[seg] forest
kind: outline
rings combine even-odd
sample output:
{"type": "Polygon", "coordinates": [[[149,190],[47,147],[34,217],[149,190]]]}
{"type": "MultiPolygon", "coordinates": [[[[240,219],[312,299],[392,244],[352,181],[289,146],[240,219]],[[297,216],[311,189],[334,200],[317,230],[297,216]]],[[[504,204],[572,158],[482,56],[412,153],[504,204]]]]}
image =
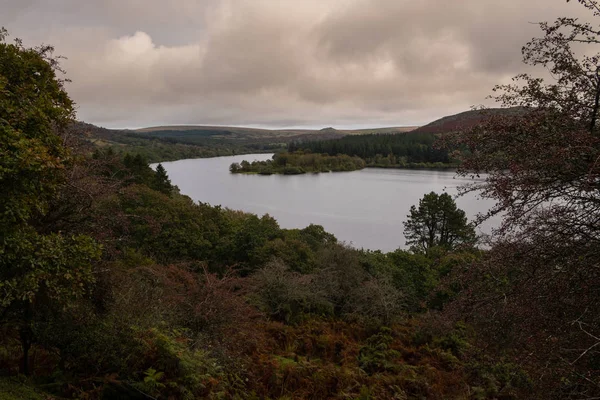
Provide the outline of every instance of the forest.
{"type": "Polygon", "coordinates": [[[245,160],[240,163],[234,163],[230,165],[230,173],[250,173],[264,175],[278,174],[289,175],[295,175],[307,173],[332,172],[349,171],[359,170],[365,168],[365,163],[360,157],[351,157],[347,155],[338,155],[334,156],[319,154],[305,153],[299,151],[292,153],[278,153],[274,154],[272,160],[249,162],[245,160]]]}
{"type": "Polygon", "coordinates": [[[191,140],[185,137],[176,137],[152,135],[125,130],[114,130],[99,127],[78,121],[72,121],[66,129],[73,135],[82,138],[82,145],[87,145],[92,151],[97,148],[108,149],[123,156],[127,153],[141,155],[151,163],[177,160],[188,158],[204,158],[222,156],[229,156],[239,154],[270,152],[285,149],[284,144],[265,141],[233,141],[214,139],[205,136],[191,140]]]}
{"type": "MultiPolygon", "coordinates": [[[[463,131],[441,137],[432,149],[465,149],[456,155],[459,176],[486,176],[460,189],[496,200],[495,208],[471,222],[448,194],[427,193],[410,210],[402,227],[408,248],[387,253],[352,248],[310,221],[304,229],[282,229],[274,218],[194,202],[173,185],[161,164],[152,169],[144,155],[117,151],[109,145],[90,149],[88,136],[69,128],[75,119],[75,104],[66,91],[64,75],[50,45],[28,48],[19,41],[8,43],[6,30],[0,30],[0,364],[0,399],[10,399],[341,399],[598,399],[600,395],[600,134],[597,119],[600,107],[599,55],[575,57],[582,45],[598,46],[597,26],[561,17],[554,22],[538,24],[542,34],[522,47],[525,64],[546,67],[556,79],[548,83],[527,73],[495,88],[493,98],[505,107],[521,106],[519,114],[497,114],[463,131]],[[475,225],[497,214],[503,221],[491,237],[476,237],[475,225]]],[[[590,0],[579,0],[593,18],[600,18],[600,4],[590,0]]],[[[361,158],[380,154],[359,139],[365,150],[361,158]]],[[[416,163],[441,162],[417,156],[416,163]]],[[[390,139],[382,134],[373,143],[390,139]]]]}
{"type": "Polygon", "coordinates": [[[451,160],[448,149],[440,148],[433,146],[438,136],[430,133],[415,133],[409,132],[396,134],[373,134],[346,136],[342,138],[322,141],[313,141],[293,142],[288,145],[288,152],[300,150],[326,154],[333,156],[340,154],[359,157],[365,161],[368,167],[393,168],[451,168],[456,167],[456,161],[451,160]]]}

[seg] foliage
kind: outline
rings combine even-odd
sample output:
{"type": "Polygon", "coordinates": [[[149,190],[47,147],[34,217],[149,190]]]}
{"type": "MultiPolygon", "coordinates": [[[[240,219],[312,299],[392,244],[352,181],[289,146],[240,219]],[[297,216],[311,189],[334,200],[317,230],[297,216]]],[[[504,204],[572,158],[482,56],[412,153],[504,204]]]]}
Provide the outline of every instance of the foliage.
{"type": "MultiPolygon", "coordinates": [[[[494,348],[499,354],[511,348],[517,363],[536,376],[536,388],[544,398],[593,398],[599,395],[600,380],[596,360],[599,356],[600,314],[597,305],[600,301],[600,276],[598,272],[600,237],[599,167],[600,143],[597,120],[600,102],[599,54],[594,51],[598,42],[597,25],[563,17],[552,23],[540,22],[541,37],[533,39],[522,48],[525,64],[544,67],[553,75],[551,83],[527,74],[518,75],[511,84],[496,86],[493,97],[504,106],[521,106],[526,112],[520,115],[491,117],[484,122],[452,138],[450,145],[465,147],[460,174],[486,174],[486,179],[463,190],[478,190],[486,197],[496,200],[497,206],[487,215],[503,214],[503,223],[490,245],[491,249],[480,262],[454,277],[455,281],[470,282],[470,289],[464,292],[455,306],[456,315],[468,315],[489,338],[488,348],[494,348]]],[[[588,9],[591,21],[600,17],[600,5],[594,0],[579,0],[580,5],[588,9]]]]}
{"type": "Polygon", "coordinates": [[[68,149],[64,147],[61,133],[74,116],[73,103],[64,90],[64,82],[55,75],[60,69],[57,61],[52,55],[53,47],[47,46],[31,49],[25,48],[18,39],[14,44],[4,43],[4,34],[0,34],[0,183],[2,188],[0,202],[0,324],[10,324],[18,329],[23,349],[23,373],[29,374],[28,352],[33,340],[31,325],[37,306],[41,304],[58,307],[64,306],[86,292],[87,284],[92,283],[91,261],[99,256],[99,247],[89,237],[81,236],[65,237],[59,232],[52,232],[40,222],[65,180],[65,170],[71,162],[68,149]]]}
{"type": "Polygon", "coordinates": [[[333,306],[328,300],[324,292],[314,290],[313,277],[309,276],[302,276],[289,270],[285,265],[278,261],[273,261],[253,275],[254,284],[257,288],[253,291],[254,303],[272,319],[288,323],[300,322],[304,316],[310,314],[325,316],[333,316],[333,306]]]}
{"type": "Polygon", "coordinates": [[[207,138],[199,137],[192,139],[184,135],[158,135],[125,130],[112,130],[103,128],[77,121],[70,124],[68,130],[69,134],[84,138],[84,143],[88,151],[109,149],[113,152],[122,156],[126,154],[138,154],[152,163],[191,158],[203,158],[241,154],[271,152],[283,149],[283,143],[263,143],[259,140],[229,140],[221,138],[207,138]]]}
{"type": "Polygon", "coordinates": [[[63,179],[65,165],[68,161],[68,154],[56,129],[63,129],[73,116],[73,104],[63,88],[63,81],[57,78],[56,73],[57,66],[56,61],[52,56],[53,47],[43,47],[32,49],[25,48],[18,42],[9,45],[0,40],[0,155],[0,179],[3,189],[0,195],[0,216],[2,225],[19,223],[27,220],[31,217],[46,210],[49,199],[53,196],[63,179]]]}
{"type": "Polygon", "coordinates": [[[365,168],[365,163],[362,159],[345,155],[329,156],[330,155],[297,152],[292,153],[277,153],[273,156],[273,160],[248,162],[243,160],[241,164],[233,163],[230,167],[230,172],[235,173],[255,173],[263,175],[279,174],[288,175],[294,175],[308,173],[347,171],[359,170],[365,168]]]}
{"type": "MultiPolygon", "coordinates": [[[[254,303],[272,319],[289,323],[296,323],[310,317],[337,317],[349,321],[359,322],[366,326],[386,324],[390,324],[401,319],[404,304],[401,292],[385,276],[375,277],[362,270],[355,255],[350,252],[337,264],[329,264],[328,268],[317,267],[312,274],[301,274],[292,271],[279,260],[272,261],[253,275],[254,286],[253,295],[254,303]],[[341,269],[345,269],[344,275],[340,275],[341,269]]],[[[344,247],[333,246],[323,249],[317,257],[319,262],[330,255],[338,255],[345,252],[344,247]]]]}
{"type": "Polygon", "coordinates": [[[147,368],[138,382],[133,386],[152,395],[162,395],[168,398],[172,396],[183,399],[192,399],[205,396],[213,391],[218,392],[219,379],[222,374],[221,369],[214,359],[203,351],[190,349],[186,344],[186,336],[176,331],[170,334],[166,334],[156,330],[147,331],[140,339],[147,353],[148,362],[152,363],[152,367],[147,368]]]}
{"type": "Polygon", "coordinates": [[[437,167],[441,168],[454,167],[451,163],[447,150],[434,147],[436,136],[432,134],[410,133],[401,133],[399,134],[375,134],[346,136],[340,139],[320,141],[293,142],[287,147],[290,153],[300,150],[309,151],[315,153],[323,153],[335,156],[340,154],[359,157],[366,161],[367,166],[374,167],[389,167],[418,168],[437,167]]]}
{"type": "Polygon", "coordinates": [[[468,222],[464,211],[457,208],[456,204],[449,194],[445,193],[439,195],[434,192],[425,195],[419,202],[418,209],[415,205],[411,206],[410,213],[404,223],[404,234],[407,239],[406,244],[411,245],[414,251],[427,253],[434,247],[438,246],[449,249],[453,249],[463,244],[472,245],[475,240],[475,230],[468,222]]]}
{"type": "Polygon", "coordinates": [[[206,158],[222,156],[231,156],[237,154],[254,153],[258,150],[250,149],[237,149],[233,146],[229,148],[220,144],[202,145],[198,145],[168,141],[155,138],[150,138],[140,137],[136,136],[125,138],[118,138],[119,142],[114,144],[97,141],[93,143],[100,148],[110,148],[115,152],[121,154],[139,154],[145,158],[150,162],[161,162],[195,158],[206,158]]]}
{"type": "Polygon", "coordinates": [[[44,393],[36,389],[29,383],[20,381],[15,378],[0,378],[0,398],[7,400],[21,400],[25,399],[30,400],[46,400],[50,398],[48,393],[44,393]]]}
{"type": "Polygon", "coordinates": [[[394,252],[384,253],[377,251],[360,251],[359,258],[361,266],[370,274],[378,277],[387,284],[391,284],[402,294],[401,303],[404,309],[413,313],[423,311],[427,309],[441,309],[462,290],[466,288],[465,285],[452,284],[444,283],[448,276],[461,270],[480,257],[478,253],[467,249],[463,251],[448,251],[438,247],[430,250],[428,255],[398,249],[394,252]]]}
{"type": "Polygon", "coordinates": [[[156,190],[167,195],[171,194],[173,187],[164,168],[162,164],[158,164],[154,176],[154,181],[151,187],[156,190]]]}
{"type": "Polygon", "coordinates": [[[68,238],[58,234],[40,235],[26,231],[19,231],[6,238],[2,248],[2,258],[0,262],[2,273],[0,307],[4,309],[10,308],[13,304],[23,302],[34,304],[42,298],[46,301],[67,301],[72,298],[78,298],[86,292],[85,284],[93,282],[93,278],[90,261],[99,257],[99,247],[89,237],[83,236],[68,238]]]}
{"type": "Polygon", "coordinates": [[[474,398],[480,398],[499,397],[511,399],[519,398],[519,393],[524,389],[528,390],[532,387],[532,383],[528,375],[519,366],[509,362],[485,363],[474,362],[468,366],[469,373],[471,374],[474,384],[473,388],[474,398]]]}
{"type": "Polygon", "coordinates": [[[392,333],[391,329],[387,328],[382,328],[378,333],[367,339],[365,346],[361,348],[358,358],[360,367],[361,369],[370,374],[388,371],[392,372],[397,371],[397,365],[393,361],[401,355],[398,351],[389,348],[394,340],[391,335],[392,333]]]}

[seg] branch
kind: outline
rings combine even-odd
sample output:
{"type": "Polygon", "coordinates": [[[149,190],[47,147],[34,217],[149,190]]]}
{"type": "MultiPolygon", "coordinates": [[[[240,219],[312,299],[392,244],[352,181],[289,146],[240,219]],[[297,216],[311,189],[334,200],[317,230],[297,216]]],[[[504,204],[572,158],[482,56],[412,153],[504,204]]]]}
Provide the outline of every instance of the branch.
{"type": "Polygon", "coordinates": [[[600,346],[600,341],[591,346],[578,356],[575,360],[570,363],[572,365],[574,364],[580,359],[587,353],[592,349],[596,347],[596,346],[600,346]]]}

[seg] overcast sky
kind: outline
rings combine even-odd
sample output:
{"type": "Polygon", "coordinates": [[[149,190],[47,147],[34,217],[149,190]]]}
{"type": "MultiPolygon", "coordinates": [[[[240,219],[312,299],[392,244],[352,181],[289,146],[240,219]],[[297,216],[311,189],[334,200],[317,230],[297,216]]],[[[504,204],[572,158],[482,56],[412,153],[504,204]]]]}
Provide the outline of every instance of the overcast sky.
{"type": "Polygon", "coordinates": [[[540,34],[533,22],[587,14],[579,4],[562,0],[84,0],[0,0],[0,24],[7,28],[12,37],[21,37],[28,46],[43,43],[55,45],[57,53],[67,57],[63,64],[71,81],[67,90],[78,105],[78,119],[108,127],[137,127],[171,124],[205,124],[274,127],[367,127],[420,125],[442,116],[466,110],[473,105],[483,104],[492,87],[523,71],[520,50],[527,40],[540,34]]]}

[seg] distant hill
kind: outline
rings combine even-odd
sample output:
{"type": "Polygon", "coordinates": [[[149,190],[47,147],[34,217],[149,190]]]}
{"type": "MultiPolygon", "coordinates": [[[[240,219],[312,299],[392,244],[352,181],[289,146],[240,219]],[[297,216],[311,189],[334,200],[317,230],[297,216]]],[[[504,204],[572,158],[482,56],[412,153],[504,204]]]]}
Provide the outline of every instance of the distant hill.
{"type": "MultiPolygon", "coordinates": [[[[370,132],[366,130],[337,130],[333,128],[326,128],[321,130],[295,129],[273,130],[241,127],[203,126],[159,126],[135,130],[117,129],[107,129],[79,121],[73,123],[69,128],[72,134],[84,138],[91,151],[100,148],[110,148],[119,153],[142,154],[149,162],[169,161],[186,158],[210,157],[262,152],[273,152],[285,150],[290,142],[318,141],[343,138],[344,136],[370,132]]],[[[391,133],[400,132],[406,128],[382,128],[391,133]]]]}
{"type": "Polygon", "coordinates": [[[275,130],[254,128],[223,126],[183,125],[176,125],[172,126],[163,126],[149,127],[135,130],[132,132],[153,136],[182,137],[192,138],[205,137],[235,139],[246,139],[275,138],[309,134],[317,131],[312,130],[294,129],[275,130]]]}
{"type": "Polygon", "coordinates": [[[290,143],[338,139],[348,136],[376,134],[390,134],[417,133],[436,134],[457,131],[470,128],[491,115],[506,114],[512,114],[522,112],[521,107],[488,109],[483,111],[473,110],[441,118],[424,126],[403,126],[360,129],[337,129],[333,127],[328,127],[320,129],[268,129],[231,126],[187,125],[175,125],[155,126],[132,130],[120,129],[106,129],[82,122],[78,122],[73,125],[76,130],[84,133],[88,140],[98,146],[108,145],[117,146],[142,146],[149,142],[155,143],[200,146],[204,148],[225,147],[236,152],[267,151],[283,149],[290,143]]]}
{"type": "MultiPolygon", "coordinates": [[[[522,112],[522,108],[511,108],[468,111],[442,118],[421,127],[412,126],[359,129],[337,129],[333,127],[318,129],[268,129],[228,126],[178,125],[156,126],[133,130],[121,129],[108,129],[81,122],[72,123],[71,130],[85,139],[92,148],[110,147],[117,152],[142,154],[151,162],[174,160],[185,158],[209,157],[260,152],[275,152],[288,149],[290,145],[314,147],[313,151],[326,151],[320,148],[329,144],[339,151],[336,146],[353,145],[358,142],[365,143],[373,141],[405,148],[412,147],[414,143],[424,144],[428,149],[435,135],[470,128],[491,115],[508,115],[522,112]],[[397,134],[404,137],[393,138],[377,137],[397,134]]],[[[442,159],[431,152],[420,158],[413,155],[410,162],[419,163],[435,163],[442,159]]],[[[398,157],[405,157],[404,153],[399,148],[392,152],[398,157]]],[[[361,154],[345,149],[354,155],[368,157],[369,155],[361,154]]],[[[387,148],[384,155],[391,154],[387,148]]]]}
{"type": "Polygon", "coordinates": [[[269,129],[238,127],[224,126],[184,125],[174,125],[172,126],[160,126],[143,128],[132,131],[133,132],[153,136],[177,138],[205,138],[210,137],[214,139],[222,138],[225,139],[240,139],[291,138],[300,136],[304,137],[311,136],[315,139],[329,139],[339,136],[378,133],[402,133],[411,131],[417,128],[416,126],[360,129],[353,130],[349,129],[339,130],[332,127],[329,127],[318,130],[310,129],[269,129]]]}
{"type": "Polygon", "coordinates": [[[413,133],[431,133],[436,134],[454,132],[470,128],[489,117],[496,115],[515,115],[523,112],[523,108],[519,107],[514,107],[512,108],[492,108],[484,110],[472,110],[441,118],[414,130],[413,133]]]}
{"type": "Polygon", "coordinates": [[[345,134],[350,135],[377,134],[377,133],[384,134],[394,134],[410,132],[414,131],[420,127],[416,126],[404,126],[402,127],[394,127],[374,128],[370,128],[354,130],[344,130],[338,131],[345,134]]]}
{"type": "Polygon", "coordinates": [[[268,129],[226,126],[180,125],[150,127],[132,130],[124,129],[107,129],[83,122],[78,121],[71,125],[71,130],[87,138],[89,142],[93,143],[99,146],[108,145],[129,145],[133,142],[140,143],[148,140],[169,143],[206,146],[222,145],[231,146],[250,146],[247,150],[267,150],[285,147],[290,142],[313,140],[327,140],[341,138],[347,135],[356,135],[378,133],[402,133],[414,130],[417,127],[394,127],[348,130],[340,130],[330,127],[318,130],[314,129],[268,129]]]}

